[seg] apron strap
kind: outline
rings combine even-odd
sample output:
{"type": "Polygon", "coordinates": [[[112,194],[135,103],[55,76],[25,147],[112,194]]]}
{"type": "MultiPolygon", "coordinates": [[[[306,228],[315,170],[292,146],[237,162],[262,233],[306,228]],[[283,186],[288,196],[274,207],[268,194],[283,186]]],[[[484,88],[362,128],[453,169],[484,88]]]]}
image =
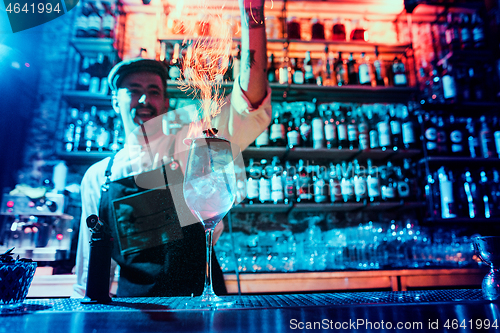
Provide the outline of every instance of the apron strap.
{"type": "Polygon", "coordinates": [[[106,181],[105,182],[101,187],[102,192],[103,191],[107,191],[109,189],[109,185],[111,181],[110,177],[111,175],[111,170],[116,153],[111,156],[106,169],[105,172],[106,181]]]}

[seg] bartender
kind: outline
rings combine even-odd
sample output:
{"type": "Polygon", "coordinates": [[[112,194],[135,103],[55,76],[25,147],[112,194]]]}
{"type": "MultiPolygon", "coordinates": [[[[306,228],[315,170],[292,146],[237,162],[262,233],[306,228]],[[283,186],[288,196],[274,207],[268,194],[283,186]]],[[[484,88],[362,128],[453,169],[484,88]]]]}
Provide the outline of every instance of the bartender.
{"type": "MultiPolygon", "coordinates": [[[[114,239],[112,254],[112,276],[118,264],[120,272],[117,296],[186,296],[202,294],[204,284],[205,258],[205,237],[203,225],[198,221],[187,223],[177,221],[157,232],[145,223],[141,227],[144,235],[149,235],[150,239],[128,239],[123,235],[134,234],[130,230],[127,217],[151,202],[150,192],[137,185],[138,176],[147,174],[167,165],[169,177],[181,183],[186,164],[187,150],[184,140],[188,134],[188,125],[174,135],[165,135],[161,129],[170,105],[167,90],[167,73],[165,67],[157,61],[146,59],[131,59],[120,62],[109,73],[108,79],[112,94],[112,106],[122,119],[127,141],[125,147],[114,155],[96,163],[87,170],[81,183],[82,213],[75,270],[77,279],[72,297],[84,297],[88,270],[90,232],[86,222],[88,216],[95,214],[110,227],[114,239]],[[168,236],[159,244],[156,235],[162,232],[168,236]]],[[[266,39],[264,21],[264,0],[238,0],[242,16],[241,63],[240,77],[235,80],[233,88],[220,112],[212,121],[212,126],[218,129],[218,134],[244,150],[270,124],[272,111],[270,101],[271,94],[266,75],[267,62],[266,39]]],[[[214,256],[213,275],[213,286],[216,294],[226,294],[222,273],[214,256]]],[[[225,227],[221,221],[216,227],[213,238],[215,243],[225,227]]],[[[161,212],[156,212],[164,218],[176,208],[168,207],[161,212]]],[[[149,216],[142,221],[154,221],[149,216]]]]}

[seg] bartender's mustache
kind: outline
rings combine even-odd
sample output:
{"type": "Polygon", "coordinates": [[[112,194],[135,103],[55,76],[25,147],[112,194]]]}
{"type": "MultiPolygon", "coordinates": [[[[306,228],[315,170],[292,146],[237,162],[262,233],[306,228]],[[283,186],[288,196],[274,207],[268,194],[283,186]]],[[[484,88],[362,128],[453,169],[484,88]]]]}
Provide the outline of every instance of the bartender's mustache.
{"type": "Polygon", "coordinates": [[[135,119],[137,115],[137,110],[144,109],[146,109],[151,110],[153,115],[157,115],[158,113],[157,109],[151,105],[149,104],[139,104],[136,106],[131,110],[132,114],[132,118],[135,119]]]}

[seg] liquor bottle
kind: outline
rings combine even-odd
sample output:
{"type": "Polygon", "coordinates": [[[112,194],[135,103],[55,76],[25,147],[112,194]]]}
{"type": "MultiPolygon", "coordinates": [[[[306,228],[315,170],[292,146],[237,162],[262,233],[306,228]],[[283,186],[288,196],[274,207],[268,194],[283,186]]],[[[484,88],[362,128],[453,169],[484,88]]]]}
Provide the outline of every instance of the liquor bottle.
{"type": "Polygon", "coordinates": [[[448,146],[448,132],[444,122],[443,117],[439,116],[437,119],[436,134],[437,152],[440,156],[444,156],[449,154],[448,146]]]}
{"type": "Polygon", "coordinates": [[[332,66],[334,66],[334,60],[333,53],[329,52],[328,45],[325,46],[324,55],[324,67],[322,71],[323,75],[323,85],[326,86],[335,86],[336,84],[334,74],[334,69],[332,72],[332,66]]]}
{"type": "Polygon", "coordinates": [[[300,138],[300,142],[302,147],[312,147],[312,116],[310,112],[309,113],[305,105],[303,105],[303,111],[299,126],[300,138]]]}
{"type": "Polygon", "coordinates": [[[112,3],[103,1],[101,2],[104,8],[104,11],[102,19],[102,34],[104,38],[114,38],[115,23],[116,23],[115,17],[113,13],[112,3]]]}
{"type": "Polygon", "coordinates": [[[475,182],[473,181],[471,173],[467,168],[462,177],[463,188],[467,202],[467,216],[470,218],[478,218],[479,208],[478,204],[480,203],[479,193],[478,188],[475,182]]]}
{"type": "Polygon", "coordinates": [[[65,151],[70,152],[74,150],[75,144],[75,136],[76,124],[78,120],[79,116],[79,110],[76,108],[72,108],[70,114],[70,119],[66,127],[64,134],[64,146],[65,151]]]}
{"type": "Polygon", "coordinates": [[[393,74],[393,78],[394,86],[399,87],[403,87],[408,85],[405,67],[404,63],[402,62],[400,58],[396,57],[395,58],[392,66],[393,74]]]}
{"type": "Polygon", "coordinates": [[[293,168],[288,160],[285,165],[285,169],[283,173],[284,187],[284,203],[288,204],[296,202],[296,183],[298,179],[296,169],[294,165],[293,168]]]}
{"type": "Polygon", "coordinates": [[[271,123],[270,130],[269,139],[271,147],[272,146],[278,147],[282,147],[286,146],[286,139],[285,128],[284,124],[280,121],[280,112],[278,108],[275,112],[274,110],[272,125],[271,123]]]}
{"type": "Polygon", "coordinates": [[[469,72],[470,81],[471,85],[472,99],[476,101],[483,101],[485,97],[485,92],[484,85],[486,81],[484,77],[481,74],[481,72],[478,67],[474,68],[475,67],[470,67],[468,72],[469,72]]]}
{"type": "Polygon", "coordinates": [[[358,141],[359,143],[358,148],[361,150],[365,150],[370,149],[369,127],[369,123],[367,118],[366,117],[366,116],[362,111],[360,107],[358,110],[358,136],[359,140],[358,141]]]}
{"type": "Polygon", "coordinates": [[[333,202],[343,202],[343,200],[341,188],[341,182],[342,178],[339,164],[335,165],[332,163],[330,163],[329,174],[329,181],[330,197],[330,201],[333,202]]]}
{"type": "Polygon", "coordinates": [[[377,123],[377,127],[379,142],[379,147],[383,150],[391,149],[390,148],[391,144],[390,127],[390,117],[386,109],[384,116],[383,114],[380,119],[381,120],[377,123]]]}
{"type": "Polygon", "coordinates": [[[262,203],[267,203],[271,201],[271,178],[272,176],[268,174],[267,161],[266,159],[262,159],[260,163],[261,163],[262,172],[261,176],[259,180],[259,202],[262,203]]]}
{"type": "Polygon", "coordinates": [[[352,175],[353,171],[352,162],[351,163],[350,161],[348,165],[345,161],[343,163],[342,161],[341,172],[342,172],[341,189],[342,197],[344,202],[351,202],[355,200],[354,189],[353,179],[352,175]]]}
{"type": "Polygon", "coordinates": [[[299,62],[298,58],[293,58],[295,59],[291,59],[292,71],[292,83],[295,84],[304,84],[304,73],[300,65],[299,66],[299,62]]]}
{"type": "Polygon", "coordinates": [[[273,83],[278,82],[277,77],[276,75],[277,71],[276,65],[274,59],[274,54],[271,54],[269,58],[269,65],[267,73],[268,81],[269,83],[273,83]]]}
{"type": "Polygon", "coordinates": [[[368,193],[367,188],[367,182],[365,173],[364,169],[362,170],[357,160],[356,159],[353,161],[354,171],[353,183],[354,187],[354,193],[356,202],[360,202],[364,201],[367,197],[368,193]]]}
{"type": "Polygon", "coordinates": [[[380,59],[379,54],[378,48],[379,47],[375,46],[375,59],[373,63],[373,71],[375,80],[375,84],[372,83],[372,86],[384,86],[385,84],[384,77],[385,77],[383,61],[380,59]]]}
{"type": "Polygon", "coordinates": [[[441,215],[440,200],[440,196],[438,180],[438,176],[437,172],[427,174],[426,184],[424,190],[426,202],[428,203],[429,207],[429,211],[432,218],[434,218],[441,215]]]}
{"type": "Polygon", "coordinates": [[[370,86],[371,85],[371,81],[370,66],[366,58],[365,59],[365,54],[366,53],[362,52],[358,69],[359,80],[359,84],[362,85],[366,85],[370,86]]]}
{"type": "Polygon", "coordinates": [[[88,22],[88,18],[89,12],[87,4],[85,4],[81,6],[81,11],[79,15],[77,17],[75,21],[75,36],[78,37],[87,37],[88,22]]]}
{"type": "Polygon", "coordinates": [[[403,145],[405,149],[418,149],[417,140],[417,123],[413,118],[411,113],[408,107],[403,106],[402,111],[402,135],[403,145]]]}
{"type": "Polygon", "coordinates": [[[306,51],[306,53],[304,61],[304,80],[306,84],[316,84],[316,79],[314,75],[313,68],[310,51],[306,51]]]}
{"type": "Polygon", "coordinates": [[[332,40],[339,41],[346,41],[346,31],[344,23],[343,25],[340,18],[334,19],[334,20],[332,28],[332,40]]]}
{"type": "Polygon", "coordinates": [[[431,81],[430,79],[431,85],[430,90],[431,92],[430,97],[428,101],[429,103],[433,103],[440,104],[445,102],[443,92],[441,76],[440,78],[437,64],[433,63],[432,69],[431,72],[431,81]]]}
{"type": "Polygon", "coordinates": [[[460,34],[461,48],[465,50],[470,49],[473,47],[473,41],[471,25],[471,20],[468,14],[462,13],[464,14],[460,14],[460,24],[459,28],[460,34]]]}
{"type": "MultiPolygon", "coordinates": [[[[313,114],[312,117],[312,135],[311,133],[312,138],[313,148],[316,149],[324,148],[325,144],[324,129],[324,123],[319,111],[318,101],[315,98],[313,101],[315,105],[315,109],[313,114]]],[[[321,107],[324,108],[324,106],[321,107]]]]}
{"type": "Polygon", "coordinates": [[[403,144],[402,127],[400,118],[397,115],[397,109],[393,106],[395,105],[391,105],[389,108],[389,118],[391,134],[390,136],[391,138],[391,146],[392,146],[394,150],[401,149],[403,146],[403,144]]]}
{"type": "Polygon", "coordinates": [[[479,143],[479,137],[477,134],[475,123],[473,122],[472,118],[468,118],[467,121],[466,127],[467,131],[467,139],[470,157],[475,158],[481,155],[479,143]]]}
{"type": "Polygon", "coordinates": [[[346,79],[346,71],[344,62],[342,58],[342,52],[339,52],[338,57],[334,65],[335,75],[336,80],[338,86],[342,86],[347,84],[346,79]]]}
{"type": "Polygon", "coordinates": [[[304,203],[313,202],[313,186],[310,169],[310,165],[304,165],[304,161],[301,159],[298,164],[297,171],[297,186],[296,190],[297,194],[297,202],[301,202],[304,203]]]}
{"type": "Polygon", "coordinates": [[[409,190],[409,196],[405,200],[415,201],[419,199],[421,194],[421,189],[419,184],[417,175],[416,168],[412,167],[412,160],[407,158],[403,160],[403,173],[404,181],[408,184],[409,190]]]}
{"type": "Polygon", "coordinates": [[[94,4],[90,3],[89,4],[89,11],[87,29],[87,36],[92,38],[99,37],[101,28],[101,18],[98,13],[98,10],[94,4]]]}
{"type": "Polygon", "coordinates": [[[486,120],[486,116],[481,116],[480,119],[481,127],[479,133],[479,141],[481,149],[481,157],[486,158],[491,158],[495,157],[495,153],[496,149],[493,134],[486,120]]]}
{"type": "Polygon", "coordinates": [[[329,187],[327,181],[327,175],[326,168],[315,165],[313,168],[314,172],[313,175],[314,197],[314,202],[319,203],[323,203],[327,201],[329,193],[328,192],[329,187]]]}
{"type": "Polygon", "coordinates": [[[497,169],[492,169],[492,174],[491,193],[493,210],[492,215],[494,217],[499,217],[500,215],[500,174],[497,169]]]}
{"type": "Polygon", "coordinates": [[[173,55],[171,59],[169,71],[169,76],[170,80],[176,80],[181,77],[182,70],[181,72],[180,53],[180,45],[181,44],[177,43],[174,46],[173,55]]]}
{"type": "Polygon", "coordinates": [[[91,66],[91,62],[90,58],[84,56],[82,60],[82,64],[79,71],[76,88],[78,90],[85,91],[89,91],[90,81],[91,75],[89,71],[91,66]]]}
{"type": "Polygon", "coordinates": [[[328,107],[325,113],[324,127],[325,137],[325,144],[327,149],[337,148],[338,146],[337,129],[332,110],[328,107]]]}
{"type": "Polygon", "coordinates": [[[271,199],[274,204],[281,203],[284,201],[283,179],[282,178],[283,170],[280,164],[279,158],[275,155],[272,160],[272,165],[270,171],[271,175],[271,199]]]}
{"type": "Polygon", "coordinates": [[[457,95],[457,91],[456,84],[454,78],[452,74],[452,66],[446,63],[446,60],[443,64],[442,69],[442,78],[443,96],[446,101],[450,103],[456,102],[457,95]]]}
{"type": "Polygon", "coordinates": [[[395,201],[397,198],[398,189],[397,191],[398,184],[394,174],[394,168],[392,162],[388,161],[386,167],[382,169],[381,176],[381,196],[382,200],[387,201],[395,201]]]}
{"type": "Polygon", "coordinates": [[[475,49],[481,49],[485,47],[485,35],[484,30],[483,21],[479,15],[479,14],[476,13],[472,15],[471,23],[472,29],[472,35],[473,45],[475,49]]]}
{"type": "Polygon", "coordinates": [[[403,175],[403,172],[401,167],[397,166],[394,167],[395,172],[395,176],[397,184],[397,196],[402,200],[409,200],[411,193],[409,181],[409,179],[403,175]]]}
{"type": "Polygon", "coordinates": [[[312,25],[311,28],[311,39],[314,40],[324,40],[325,38],[325,32],[324,25],[316,18],[315,18],[311,20],[312,25]]]}
{"type": "Polygon", "coordinates": [[[232,80],[235,81],[236,81],[239,75],[241,68],[241,46],[242,45],[238,44],[236,46],[236,53],[233,57],[233,61],[232,80]]]}
{"type": "Polygon", "coordinates": [[[445,37],[446,35],[446,42],[448,46],[448,50],[452,52],[458,51],[460,48],[460,33],[456,18],[456,14],[449,12],[447,15],[447,27],[445,37]]]}
{"type": "Polygon", "coordinates": [[[104,72],[103,66],[104,58],[104,54],[102,53],[98,53],[97,57],[97,61],[89,68],[90,77],[89,88],[89,92],[91,93],[95,93],[95,94],[100,92],[100,88],[101,80],[104,76],[103,72],[104,72]]]}
{"type": "Polygon", "coordinates": [[[494,117],[494,126],[493,124],[494,137],[496,152],[498,158],[500,158],[500,120],[498,117],[494,117]]]}
{"type": "Polygon", "coordinates": [[[484,169],[480,170],[480,175],[479,186],[480,188],[482,208],[483,208],[482,214],[486,218],[491,218],[494,209],[492,200],[491,195],[492,193],[490,183],[488,180],[486,173],[484,169]]]}
{"type": "Polygon", "coordinates": [[[250,158],[248,163],[247,172],[248,177],[247,182],[247,197],[245,201],[250,204],[257,203],[259,196],[259,180],[262,175],[262,169],[258,166],[254,164],[254,159],[250,158]]]}
{"type": "Polygon", "coordinates": [[[438,169],[439,185],[441,204],[441,218],[445,219],[457,217],[455,204],[453,192],[453,178],[451,172],[447,171],[444,166],[443,166],[438,169]]]}
{"type": "Polygon", "coordinates": [[[435,155],[437,152],[437,130],[436,126],[435,117],[434,117],[430,115],[432,114],[426,113],[424,117],[424,138],[425,148],[427,151],[429,155],[435,155]]]}
{"type": "Polygon", "coordinates": [[[95,141],[96,139],[98,127],[96,123],[97,121],[97,107],[92,105],[90,114],[85,112],[84,117],[84,123],[86,123],[84,129],[85,151],[89,152],[96,149],[95,141]]]}
{"type": "Polygon", "coordinates": [[[300,131],[298,126],[296,123],[296,119],[292,118],[290,118],[288,122],[287,132],[286,137],[287,135],[287,141],[289,149],[300,146],[300,131]]]}
{"type": "Polygon", "coordinates": [[[350,36],[350,40],[353,41],[366,41],[366,32],[364,28],[362,26],[360,20],[353,20],[352,22],[354,27],[351,31],[350,36]]]}
{"type": "Polygon", "coordinates": [[[370,202],[380,201],[381,198],[380,181],[379,175],[378,168],[372,165],[372,161],[371,159],[367,159],[367,165],[368,173],[366,181],[367,183],[367,192],[370,202]]]}
{"type": "Polygon", "coordinates": [[[258,147],[262,147],[269,146],[269,128],[265,128],[265,130],[256,138],[255,142],[255,146],[258,147]]]}
{"type": "Polygon", "coordinates": [[[290,60],[288,56],[288,52],[286,46],[285,48],[284,46],[283,51],[284,56],[283,56],[281,65],[279,69],[279,83],[282,84],[287,84],[291,82],[291,75],[292,70],[290,66],[290,60]]]}
{"type": "Polygon", "coordinates": [[[467,156],[466,141],[466,135],[465,131],[466,131],[465,127],[463,124],[456,121],[454,116],[450,114],[449,123],[449,150],[452,155],[457,156],[467,156]]]}
{"type": "Polygon", "coordinates": [[[356,67],[357,64],[355,59],[353,57],[353,53],[350,53],[347,65],[348,85],[357,85],[358,83],[358,73],[356,67]]]}
{"type": "Polygon", "coordinates": [[[351,108],[349,108],[347,112],[346,123],[347,121],[347,131],[348,135],[349,147],[350,150],[357,149],[358,147],[359,140],[358,135],[358,126],[356,122],[356,119],[351,108]]]}
{"type": "Polygon", "coordinates": [[[300,24],[297,19],[296,17],[288,17],[287,20],[287,35],[288,39],[301,39],[301,33],[300,24]]]}
{"type": "Polygon", "coordinates": [[[343,111],[338,111],[337,119],[336,121],[336,125],[338,132],[338,149],[347,149],[349,146],[348,136],[347,125],[345,117],[343,111]]]}
{"type": "Polygon", "coordinates": [[[378,122],[378,116],[374,111],[372,107],[370,107],[367,111],[368,124],[369,128],[369,137],[370,149],[376,149],[380,148],[379,142],[379,138],[377,126],[378,122]]]}

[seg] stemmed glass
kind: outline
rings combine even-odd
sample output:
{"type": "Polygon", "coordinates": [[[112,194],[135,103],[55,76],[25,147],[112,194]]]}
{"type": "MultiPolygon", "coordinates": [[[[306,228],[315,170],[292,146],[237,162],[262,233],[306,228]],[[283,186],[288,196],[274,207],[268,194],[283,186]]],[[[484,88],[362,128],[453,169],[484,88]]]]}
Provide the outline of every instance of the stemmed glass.
{"type": "Polygon", "coordinates": [[[187,139],[190,146],[185,173],[183,190],[186,203],[194,215],[198,217],[204,226],[206,238],[206,269],[204,290],[199,300],[199,307],[227,307],[233,303],[226,301],[214,293],[212,283],[212,257],[213,245],[212,240],[214,228],[222,219],[232,207],[236,197],[236,179],[234,167],[233,153],[240,149],[225,139],[216,137],[214,133],[209,131],[204,138],[187,139]]]}
{"type": "Polygon", "coordinates": [[[480,236],[473,238],[473,243],[474,249],[479,258],[485,263],[490,266],[490,271],[484,278],[482,282],[482,293],[484,298],[490,300],[495,300],[500,298],[500,236],[480,236]]]}

